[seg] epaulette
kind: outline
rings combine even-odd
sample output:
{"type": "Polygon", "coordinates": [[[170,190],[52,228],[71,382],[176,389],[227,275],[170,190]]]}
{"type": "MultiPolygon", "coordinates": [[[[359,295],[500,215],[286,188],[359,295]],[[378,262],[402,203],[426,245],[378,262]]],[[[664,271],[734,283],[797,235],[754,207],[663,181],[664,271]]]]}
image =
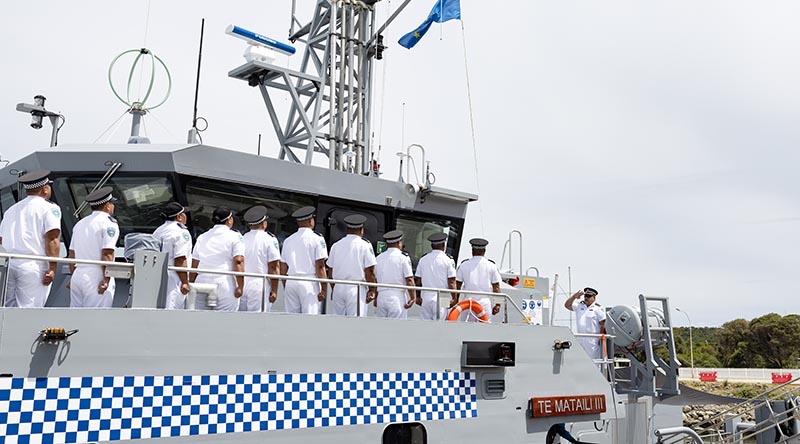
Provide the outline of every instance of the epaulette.
{"type": "Polygon", "coordinates": [[[487,258],[488,261],[494,264],[495,264],[495,260],[494,262],[492,259],[489,259],[487,258]]]}
{"type": "Polygon", "coordinates": [[[369,240],[362,237],[361,239],[366,242],[366,243],[371,244],[371,242],[369,240]]]}
{"type": "Polygon", "coordinates": [[[453,256],[452,256],[448,254],[447,253],[447,257],[454,261],[454,260],[453,256]]]}
{"type": "Polygon", "coordinates": [[[178,227],[180,227],[182,229],[187,229],[185,225],[179,222],[177,222],[178,227]]]}
{"type": "Polygon", "coordinates": [[[465,262],[469,260],[470,259],[466,259],[462,260],[459,264],[459,265],[464,263],[465,262]]]}
{"type": "Polygon", "coordinates": [[[109,215],[108,217],[111,222],[116,223],[117,223],[117,218],[116,220],[113,216],[109,215]]]}
{"type": "Polygon", "coordinates": [[[272,232],[268,231],[266,231],[266,233],[273,237],[276,237],[272,232]]]}
{"type": "Polygon", "coordinates": [[[408,256],[409,256],[409,253],[408,252],[403,250],[404,251],[401,251],[403,255],[408,256]]]}
{"type": "Polygon", "coordinates": [[[323,235],[315,231],[312,231],[313,233],[321,237],[323,237],[323,235]]]}

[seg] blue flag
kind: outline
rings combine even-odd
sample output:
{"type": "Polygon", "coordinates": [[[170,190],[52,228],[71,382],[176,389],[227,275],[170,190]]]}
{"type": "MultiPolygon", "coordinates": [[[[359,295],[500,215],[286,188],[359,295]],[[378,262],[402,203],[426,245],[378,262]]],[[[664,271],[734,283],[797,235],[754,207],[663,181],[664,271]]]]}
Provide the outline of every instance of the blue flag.
{"type": "Polygon", "coordinates": [[[460,0],[436,0],[436,3],[428,16],[424,22],[414,30],[408,33],[399,39],[398,43],[405,48],[410,49],[425,35],[434,22],[442,23],[454,19],[461,19],[460,0]]]}

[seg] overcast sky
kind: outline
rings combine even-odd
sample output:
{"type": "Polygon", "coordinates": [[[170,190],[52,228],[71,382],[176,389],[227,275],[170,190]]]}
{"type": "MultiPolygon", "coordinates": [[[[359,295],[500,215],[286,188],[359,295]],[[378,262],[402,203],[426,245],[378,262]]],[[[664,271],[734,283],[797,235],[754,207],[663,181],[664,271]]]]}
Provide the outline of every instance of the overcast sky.
{"type": "MultiPolygon", "coordinates": [[[[671,297],[672,304],[689,313],[694,324],[713,326],[738,317],[749,319],[770,312],[795,313],[800,223],[800,188],[797,183],[800,106],[800,3],[789,1],[757,2],[730,1],[610,2],[461,0],[477,141],[478,181],[472,148],[461,21],[435,25],[412,51],[396,45],[397,38],[423,21],[434,1],[414,0],[384,35],[390,47],[376,69],[374,126],[385,179],[396,179],[400,142],[424,144],[439,186],[481,194],[479,203],[471,204],[464,239],[480,235],[490,240],[488,255],[498,260],[510,229],[524,232],[524,261],[568,289],[567,270],[572,267],[572,288],[597,287],[601,305],[634,304],[639,293],[671,297]],[[401,130],[405,102],[405,135],[401,130]]],[[[259,92],[226,74],[243,62],[244,42],[224,35],[224,28],[232,23],[286,41],[291,1],[132,1],[45,1],[5,3],[0,19],[2,157],[12,161],[49,143],[49,129],[31,130],[28,117],[14,111],[14,105],[40,93],[48,97],[47,107],[67,115],[60,144],[93,142],[126,110],[108,89],[107,68],[114,56],[125,50],[147,46],[167,63],[174,81],[171,99],[146,118],[148,134],[155,143],[182,143],[190,126],[200,18],[207,18],[199,108],[211,125],[203,135],[206,144],[256,153],[258,133],[264,134],[263,152],[274,157],[278,146],[259,92]]],[[[99,141],[124,142],[130,127],[127,116],[118,130],[99,141]]],[[[402,2],[384,0],[378,6],[380,22],[402,2]]],[[[310,17],[314,0],[297,0],[303,22],[310,17]]],[[[295,57],[281,57],[278,62],[298,66],[302,47],[295,57]]],[[[674,312],[676,325],[687,324],[683,315],[674,312]]]]}

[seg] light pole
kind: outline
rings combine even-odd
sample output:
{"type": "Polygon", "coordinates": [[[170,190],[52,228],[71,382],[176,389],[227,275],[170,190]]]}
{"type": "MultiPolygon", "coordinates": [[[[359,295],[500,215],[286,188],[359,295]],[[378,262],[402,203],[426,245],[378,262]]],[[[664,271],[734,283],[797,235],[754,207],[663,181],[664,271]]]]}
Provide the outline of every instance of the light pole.
{"type": "Polygon", "coordinates": [[[692,380],[695,378],[695,370],[693,356],[693,348],[692,327],[692,323],[688,313],[676,307],[675,310],[682,313],[686,316],[689,323],[689,328],[690,350],[690,360],[692,380]]]}

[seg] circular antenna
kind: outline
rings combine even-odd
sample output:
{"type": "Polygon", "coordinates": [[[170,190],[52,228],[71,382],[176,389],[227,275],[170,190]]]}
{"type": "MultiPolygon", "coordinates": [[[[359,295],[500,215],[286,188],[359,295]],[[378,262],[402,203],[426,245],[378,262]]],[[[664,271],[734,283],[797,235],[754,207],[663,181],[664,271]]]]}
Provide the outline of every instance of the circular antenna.
{"type": "MultiPolygon", "coordinates": [[[[150,50],[146,48],[126,50],[114,58],[109,67],[108,74],[108,81],[114,95],[131,109],[145,111],[157,108],[167,101],[171,91],[172,81],[170,72],[163,61],[150,50]],[[131,65],[128,76],[125,99],[114,85],[112,78],[113,69],[118,61],[124,56],[136,53],[136,56],[131,65]],[[147,56],[150,60],[150,65],[149,82],[144,76],[142,80],[146,81],[148,86],[145,95],[139,100],[131,100],[131,88],[137,68],[144,69],[139,63],[147,56]],[[162,100],[154,105],[150,106],[147,103],[151,96],[155,82],[157,65],[164,69],[168,82],[167,90],[162,100]]],[[[142,72],[142,76],[147,75],[142,72]]]]}

